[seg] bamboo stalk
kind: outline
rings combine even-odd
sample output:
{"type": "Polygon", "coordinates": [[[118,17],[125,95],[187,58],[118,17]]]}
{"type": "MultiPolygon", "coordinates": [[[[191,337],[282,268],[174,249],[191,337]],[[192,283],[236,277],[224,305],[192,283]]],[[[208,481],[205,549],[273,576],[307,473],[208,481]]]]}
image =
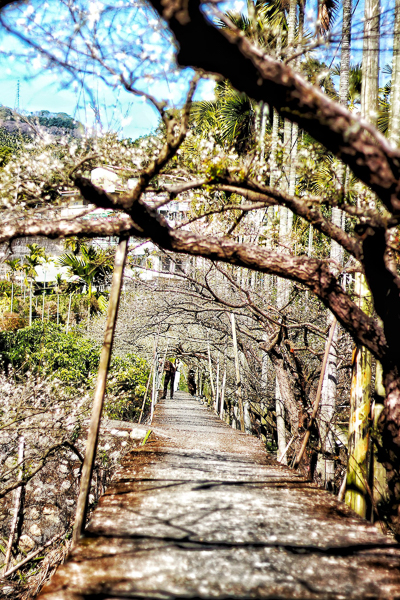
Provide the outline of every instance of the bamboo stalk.
{"type": "Polygon", "coordinates": [[[107,318],[94,397],[93,406],[82,472],[79,495],[77,505],[73,534],[73,542],[76,543],[84,532],[87,509],[87,504],[96,452],[102,411],[105,393],[107,376],[111,355],[120,297],[123,278],[124,267],[127,253],[128,239],[121,237],[116,251],[107,318]]]}
{"type": "Polygon", "coordinates": [[[237,342],[235,321],[235,317],[232,312],[230,315],[232,330],[233,346],[234,350],[235,364],[236,374],[237,394],[239,407],[240,421],[241,431],[245,432],[244,414],[243,407],[242,395],[239,358],[237,342]]]}
{"type": "Polygon", "coordinates": [[[294,469],[298,468],[308,443],[310,437],[311,431],[312,426],[314,422],[318,411],[321,395],[323,382],[330,349],[332,342],[337,322],[337,319],[334,317],[331,325],[327,342],[324,355],[320,376],[313,411],[311,416],[310,421],[305,434],[302,445],[298,455],[293,465],[294,469]]]}
{"type": "MultiPolygon", "coordinates": [[[[3,576],[7,573],[9,564],[11,557],[12,548],[15,534],[17,527],[20,508],[21,504],[22,490],[22,486],[19,486],[16,490],[15,494],[14,511],[14,515],[11,523],[10,530],[10,534],[8,542],[5,556],[5,560],[3,572],[3,576]]],[[[18,465],[20,465],[18,475],[18,481],[22,481],[23,475],[24,447],[24,439],[22,436],[19,441],[18,456],[18,465]]]]}

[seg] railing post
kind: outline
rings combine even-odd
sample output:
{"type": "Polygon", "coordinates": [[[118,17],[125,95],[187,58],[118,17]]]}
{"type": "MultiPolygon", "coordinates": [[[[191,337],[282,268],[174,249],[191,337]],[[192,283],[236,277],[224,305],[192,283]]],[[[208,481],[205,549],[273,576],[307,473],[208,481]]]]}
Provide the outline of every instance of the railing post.
{"type": "Polygon", "coordinates": [[[73,534],[73,542],[76,543],[84,532],[85,526],[88,499],[98,440],[99,431],[107,378],[118,311],[125,262],[127,253],[128,238],[121,238],[116,251],[112,281],[104,339],[102,348],[96,385],[94,396],[92,412],[80,485],[80,491],[77,504],[73,534]]]}
{"type": "Polygon", "coordinates": [[[239,409],[241,431],[245,433],[245,427],[243,406],[242,393],[242,388],[240,372],[240,364],[238,350],[236,331],[235,318],[234,314],[232,312],[230,315],[232,331],[233,345],[235,361],[236,379],[237,390],[237,394],[239,409]]]}

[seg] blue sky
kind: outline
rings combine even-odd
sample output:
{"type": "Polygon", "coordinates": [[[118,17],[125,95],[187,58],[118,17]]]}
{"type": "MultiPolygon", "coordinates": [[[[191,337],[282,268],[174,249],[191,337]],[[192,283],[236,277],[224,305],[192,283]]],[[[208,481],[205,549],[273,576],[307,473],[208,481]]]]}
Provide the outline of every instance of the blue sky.
{"type": "MultiPolygon", "coordinates": [[[[85,54],[86,47],[77,34],[73,39],[73,47],[69,54],[74,65],[79,64],[84,65],[86,72],[79,80],[75,79],[66,71],[59,68],[50,68],[48,60],[39,56],[39,52],[0,27],[0,104],[14,108],[16,104],[17,82],[20,90],[19,109],[29,112],[43,110],[68,113],[87,126],[92,126],[95,120],[93,106],[100,112],[103,131],[116,130],[121,136],[136,138],[154,130],[159,122],[158,112],[150,102],[143,97],[128,92],[119,84],[118,75],[123,74],[137,89],[146,91],[173,106],[181,105],[187,91],[192,72],[188,69],[177,72],[169,36],[150,12],[135,0],[130,0],[128,8],[113,8],[114,14],[102,10],[104,5],[96,0],[79,0],[73,4],[88,9],[82,30],[89,41],[100,40],[100,46],[106,57],[105,62],[112,70],[103,68],[85,54]],[[141,40],[141,44],[135,46],[137,38],[141,40]],[[142,59],[143,51],[147,55],[142,59]]],[[[7,22],[13,26],[18,33],[28,36],[31,41],[58,58],[68,45],[73,27],[73,17],[61,2],[32,0],[31,3],[7,8],[2,14],[7,22]]],[[[210,80],[200,83],[196,98],[212,98],[214,85],[210,80]]]]}
{"type": "MultiPolygon", "coordinates": [[[[14,108],[16,100],[17,82],[20,81],[20,108],[25,111],[32,112],[43,110],[48,110],[52,112],[66,112],[88,126],[92,126],[94,114],[90,106],[90,99],[84,94],[80,88],[76,89],[71,86],[65,90],[60,85],[59,78],[52,73],[33,76],[23,66],[16,72],[7,73],[1,68],[0,83],[0,104],[14,108]]],[[[105,130],[109,124],[111,129],[116,129],[117,114],[122,114],[121,136],[135,138],[147,134],[156,128],[159,120],[158,113],[149,103],[133,96],[122,90],[118,95],[118,102],[116,103],[114,94],[109,90],[105,89],[99,92],[99,101],[105,130]]]]}
{"type": "MultiPolygon", "coordinates": [[[[47,68],[33,54],[29,54],[22,43],[3,31],[0,38],[0,77],[0,104],[14,108],[16,99],[17,81],[20,80],[20,109],[31,112],[45,109],[54,112],[65,112],[73,116],[88,126],[93,125],[94,113],[91,107],[92,101],[87,93],[78,82],[68,81],[67,75],[47,68]]],[[[88,88],[92,89],[99,107],[104,130],[119,130],[119,135],[135,138],[150,132],[156,128],[159,119],[157,112],[149,102],[135,96],[118,87],[113,87],[108,79],[107,84],[88,76],[85,81],[88,88]]],[[[159,98],[168,99],[172,104],[179,105],[187,88],[189,69],[179,75],[168,73],[146,86],[159,98]]],[[[391,60],[391,40],[390,33],[394,0],[382,0],[382,45],[381,68],[391,60]]],[[[361,59],[362,42],[360,36],[363,26],[363,2],[355,0],[355,9],[353,23],[354,41],[352,51],[352,60],[358,63],[361,59]]],[[[211,81],[203,83],[196,98],[211,98],[213,86],[211,81]]],[[[318,52],[321,59],[330,65],[335,49],[331,46],[318,52]]],[[[315,7],[309,3],[307,11],[308,28],[312,31],[315,17],[315,7]]],[[[161,65],[170,42],[164,39],[159,46],[160,57],[157,64],[157,68],[161,65]]],[[[237,10],[245,6],[239,0],[235,0],[223,7],[237,10]]],[[[137,22],[148,27],[148,15],[143,12],[141,18],[135,17],[137,22]]],[[[338,18],[334,28],[335,33],[340,35],[341,23],[338,18]]],[[[116,42],[122,46],[127,43],[124,37],[120,36],[116,42]]],[[[86,0],[87,5],[96,5],[96,0],[86,0]]],[[[50,1],[51,10],[58,4],[50,1]]],[[[27,12],[26,5],[21,5],[25,8],[17,10],[27,12]]],[[[39,2],[37,6],[43,6],[48,3],[39,2]]]]}

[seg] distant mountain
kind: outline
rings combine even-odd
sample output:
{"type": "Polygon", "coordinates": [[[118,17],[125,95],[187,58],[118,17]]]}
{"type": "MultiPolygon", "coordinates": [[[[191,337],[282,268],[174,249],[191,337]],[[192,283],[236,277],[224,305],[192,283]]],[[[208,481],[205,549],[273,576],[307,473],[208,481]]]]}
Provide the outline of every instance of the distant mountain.
{"type": "Polygon", "coordinates": [[[21,135],[33,138],[41,134],[49,134],[52,138],[57,138],[65,136],[74,137],[81,137],[84,131],[83,125],[64,112],[56,113],[52,113],[46,110],[42,110],[35,113],[20,114],[7,107],[0,105],[0,128],[12,135],[21,135]]]}

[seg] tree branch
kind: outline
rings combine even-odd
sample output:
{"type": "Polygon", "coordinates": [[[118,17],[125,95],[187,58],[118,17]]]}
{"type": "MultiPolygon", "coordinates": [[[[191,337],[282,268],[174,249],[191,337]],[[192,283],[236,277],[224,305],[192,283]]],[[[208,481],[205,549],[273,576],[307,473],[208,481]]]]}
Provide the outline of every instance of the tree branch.
{"type": "Polygon", "coordinates": [[[269,205],[282,205],[287,207],[295,214],[303,218],[311,224],[316,229],[330,238],[334,240],[353,256],[358,260],[362,258],[362,248],[360,243],[353,237],[349,235],[341,228],[337,226],[323,216],[319,206],[314,204],[311,199],[295,197],[275,189],[264,186],[253,181],[239,182],[231,180],[228,185],[218,185],[217,189],[242,195],[247,199],[257,202],[264,202],[269,205]]]}
{"type": "Polygon", "coordinates": [[[177,58],[181,66],[188,66],[219,74],[228,79],[235,88],[257,101],[263,101],[277,109],[281,116],[297,123],[351,168],[355,175],[375,192],[390,211],[396,214],[400,214],[400,152],[391,147],[381,134],[366,122],[352,114],[342,106],[330,99],[317,88],[308,83],[288,66],[268,55],[245,37],[243,33],[233,27],[217,30],[207,19],[201,8],[201,0],[151,0],[151,4],[168,23],[180,46],[177,58]]]}

